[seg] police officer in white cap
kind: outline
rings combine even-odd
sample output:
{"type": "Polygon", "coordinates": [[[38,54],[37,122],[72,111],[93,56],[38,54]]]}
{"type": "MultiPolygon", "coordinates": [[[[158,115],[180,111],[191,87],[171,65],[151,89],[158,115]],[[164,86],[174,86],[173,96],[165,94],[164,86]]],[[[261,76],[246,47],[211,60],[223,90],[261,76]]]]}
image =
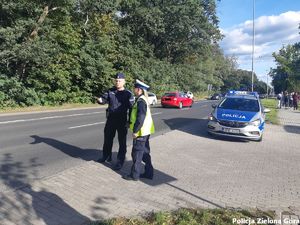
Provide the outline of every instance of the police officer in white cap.
{"type": "Polygon", "coordinates": [[[133,164],[131,168],[131,172],[129,175],[123,176],[124,179],[137,181],[141,178],[153,179],[153,168],[151,160],[150,151],[149,139],[150,135],[154,133],[154,125],[149,106],[148,99],[147,91],[150,87],[140,80],[136,80],[134,92],[136,96],[136,100],[131,111],[130,118],[130,129],[132,132],[133,137],[132,158],[133,164]],[[141,174],[142,168],[142,162],[146,163],[145,164],[145,170],[143,174],[141,174]]]}
{"type": "Polygon", "coordinates": [[[104,136],[103,153],[102,158],[99,159],[98,162],[103,163],[107,161],[111,161],[112,149],[113,144],[113,140],[117,131],[118,133],[119,149],[117,157],[117,162],[114,167],[115,170],[120,170],[122,167],[125,160],[126,150],[127,146],[126,145],[128,124],[128,112],[131,108],[134,103],[134,97],[132,93],[124,87],[125,83],[125,75],[122,73],[117,73],[115,76],[115,86],[102,95],[97,100],[99,104],[108,104],[107,113],[107,119],[106,124],[104,130],[104,136]]]}

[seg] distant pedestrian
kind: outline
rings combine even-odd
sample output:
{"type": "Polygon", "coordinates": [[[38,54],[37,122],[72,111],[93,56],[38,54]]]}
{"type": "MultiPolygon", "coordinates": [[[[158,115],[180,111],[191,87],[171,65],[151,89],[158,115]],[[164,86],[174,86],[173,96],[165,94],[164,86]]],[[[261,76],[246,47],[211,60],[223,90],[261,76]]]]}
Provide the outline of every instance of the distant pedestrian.
{"type": "Polygon", "coordinates": [[[284,97],[283,96],[283,101],[284,103],[283,104],[286,109],[288,107],[288,103],[289,99],[288,93],[286,90],[283,95],[284,97]]]}
{"type": "Polygon", "coordinates": [[[147,97],[148,96],[147,91],[149,88],[149,86],[142,82],[138,80],[136,80],[134,92],[136,96],[136,100],[131,112],[130,119],[130,129],[132,132],[133,137],[132,158],[133,163],[130,174],[122,177],[125,179],[137,181],[141,178],[153,179],[153,168],[151,160],[150,151],[150,146],[149,141],[150,135],[154,133],[154,125],[147,97]],[[142,175],[142,162],[146,163],[145,164],[145,170],[142,175]]]}
{"type": "Polygon", "coordinates": [[[293,107],[293,98],[294,92],[291,92],[289,95],[289,106],[290,108],[293,107]]]}
{"type": "Polygon", "coordinates": [[[282,104],[283,96],[282,92],[278,94],[277,97],[278,102],[277,107],[277,108],[281,108],[282,104]]]}
{"type": "Polygon", "coordinates": [[[104,136],[103,153],[102,158],[99,159],[98,162],[103,163],[107,161],[111,161],[112,156],[112,152],[113,140],[117,130],[118,134],[119,149],[117,157],[117,162],[114,167],[115,170],[120,170],[124,164],[127,146],[126,145],[128,125],[128,112],[131,108],[134,103],[134,96],[129,90],[125,89],[125,75],[122,73],[117,73],[115,76],[115,86],[106,92],[97,100],[99,104],[108,104],[107,113],[107,119],[106,124],[104,130],[104,136]]]}
{"type": "Polygon", "coordinates": [[[298,110],[298,105],[299,97],[300,97],[297,92],[294,92],[293,97],[293,108],[294,110],[298,110]]]}

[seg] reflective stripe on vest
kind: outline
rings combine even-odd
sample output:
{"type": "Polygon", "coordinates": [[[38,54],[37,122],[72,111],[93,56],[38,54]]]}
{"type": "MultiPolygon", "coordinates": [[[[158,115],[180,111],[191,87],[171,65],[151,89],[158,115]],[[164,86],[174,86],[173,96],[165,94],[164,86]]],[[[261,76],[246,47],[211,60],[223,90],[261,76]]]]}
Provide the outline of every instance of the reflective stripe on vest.
{"type": "Polygon", "coordinates": [[[138,136],[145,136],[151,134],[153,134],[155,131],[153,120],[151,114],[149,105],[147,100],[145,96],[143,95],[139,97],[139,98],[134,104],[131,112],[130,119],[130,130],[133,132],[134,125],[136,121],[137,117],[137,102],[142,100],[143,99],[147,105],[146,117],[145,117],[143,125],[139,131],[137,133],[138,136]]]}

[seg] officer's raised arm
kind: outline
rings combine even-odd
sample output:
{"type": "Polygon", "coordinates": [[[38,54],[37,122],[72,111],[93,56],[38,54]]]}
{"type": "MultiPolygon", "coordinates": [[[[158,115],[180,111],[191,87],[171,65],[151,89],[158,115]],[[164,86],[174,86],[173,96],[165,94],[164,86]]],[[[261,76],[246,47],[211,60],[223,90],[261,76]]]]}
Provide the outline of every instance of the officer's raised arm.
{"type": "Polygon", "coordinates": [[[108,92],[106,92],[103,94],[98,98],[97,99],[97,103],[100,104],[104,104],[108,103],[108,92]]]}

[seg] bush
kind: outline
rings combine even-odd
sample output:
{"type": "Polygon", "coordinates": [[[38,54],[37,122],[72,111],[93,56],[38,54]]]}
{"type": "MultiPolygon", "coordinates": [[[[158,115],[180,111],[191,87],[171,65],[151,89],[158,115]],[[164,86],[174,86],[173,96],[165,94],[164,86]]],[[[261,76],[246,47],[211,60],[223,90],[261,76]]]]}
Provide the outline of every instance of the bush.
{"type": "Polygon", "coordinates": [[[14,78],[7,78],[1,75],[0,80],[0,87],[1,91],[0,96],[0,103],[2,108],[6,107],[27,106],[38,105],[41,103],[39,99],[39,97],[35,90],[31,88],[25,88],[21,82],[14,78]]]}
{"type": "Polygon", "coordinates": [[[4,92],[0,91],[0,108],[4,108],[8,106],[8,100],[9,98],[4,92]]]}
{"type": "Polygon", "coordinates": [[[92,99],[92,95],[91,94],[84,91],[75,91],[77,92],[73,92],[69,93],[68,98],[68,103],[91,103],[92,99]]]}
{"type": "Polygon", "coordinates": [[[26,88],[22,82],[20,82],[15,78],[9,78],[4,76],[0,76],[0,102],[1,108],[22,106],[20,107],[39,105],[61,105],[64,103],[91,103],[93,99],[92,94],[85,91],[81,91],[75,88],[76,89],[71,92],[59,89],[52,92],[44,93],[46,92],[38,92],[33,88],[26,88]]]}
{"type": "Polygon", "coordinates": [[[20,94],[17,99],[17,103],[18,102],[20,106],[27,106],[40,105],[41,103],[41,102],[38,95],[34,89],[29,88],[27,89],[23,88],[20,94]]]}
{"type": "Polygon", "coordinates": [[[68,93],[66,93],[62,90],[57,90],[54,92],[49,92],[45,98],[46,99],[45,104],[46,105],[61,105],[66,102],[67,102],[68,97],[68,93]]]}
{"type": "Polygon", "coordinates": [[[8,78],[4,76],[0,76],[0,88],[1,92],[0,97],[1,106],[2,108],[7,107],[13,107],[17,106],[17,104],[16,99],[20,92],[21,92],[22,88],[21,84],[17,80],[12,78],[8,78]]]}

